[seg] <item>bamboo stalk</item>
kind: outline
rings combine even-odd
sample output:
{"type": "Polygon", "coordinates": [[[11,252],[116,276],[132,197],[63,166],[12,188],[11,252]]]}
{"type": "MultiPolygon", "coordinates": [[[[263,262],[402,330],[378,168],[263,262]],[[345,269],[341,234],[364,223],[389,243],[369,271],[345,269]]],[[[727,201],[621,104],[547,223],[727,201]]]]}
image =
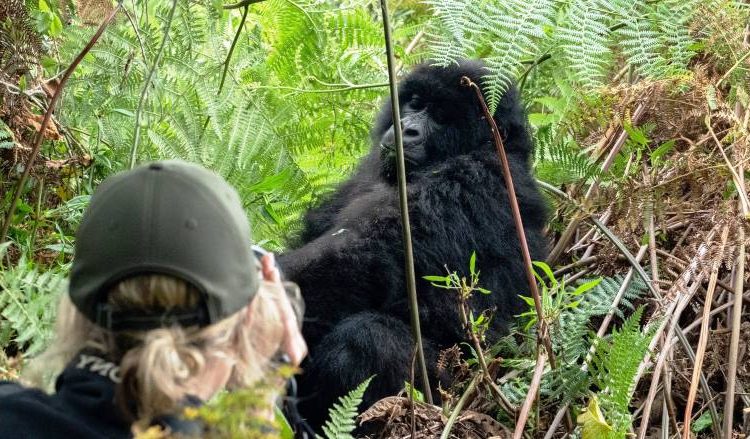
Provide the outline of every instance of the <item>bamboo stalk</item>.
{"type": "Polygon", "coordinates": [[[398,186],[402,224],[402,235],[405,252],[405,272],[410,311],[412,333],[417,347],[417,359],[422,377],[423,389],[426,400],[429,404],[434,404],[424,355],[419,316],[419,309],[416,288],[415,274],[406,185],[405,165],[401,125],[400,120],[400,109],[396,79],[395,60],[392,44],[391,31],[387,1],[380,0],[382,13],[391,98],[391,102],[396,148],[398,186]]]}

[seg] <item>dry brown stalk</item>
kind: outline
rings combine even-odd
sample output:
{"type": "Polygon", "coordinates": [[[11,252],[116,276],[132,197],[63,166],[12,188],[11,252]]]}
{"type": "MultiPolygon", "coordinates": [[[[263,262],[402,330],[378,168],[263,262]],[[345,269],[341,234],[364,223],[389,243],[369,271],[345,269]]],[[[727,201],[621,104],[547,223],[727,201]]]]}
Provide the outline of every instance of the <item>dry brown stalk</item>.
{"type": "Polygon", "coordinates": [[[738,173],[734,166],[731,162],[726,153],[711,124],[711,118],[710,114],[706,116],[706,125],[720,152],[732,176],[740,201],[740,206],[742,210],[743,216],[746,219],[750,219],[750,201],[743,185],[743,178],[738,173]]]}
{"type": "MultiPolygon", "coordinates": [[[[693,285],[681,297],[682,300],[672,301],[665,314],[674,316],[671,320],[672,324],[668,325],[669,319],[664,319],[657,332],[649,348],[649,352],[654,352],[660,339],[659,335],[668,327],[667,334],[663,338],[664,342],[654,367],[650,388],[644,403],[641,415],[641,422],[637,437],[639,439],[645,439],[648,428],[652,406],[658,392],[661,373],[670,350],[677,341],[670,336],[674,332],[680,314],[700,285],[701,275],[699,277],[693,285]]],[[[638,383],[645,371],[649,360],[644,360],[634,382],[638,383]]]]}
{"type": "MultiPolygon", "coordinates": [[[[527,280],[531,295],[533,298],[538,319],[537,336],[538,343],[546,348],[547,356],[539,355],[537,360],[548,358],[553,370],[557,367],[548,327],[543,311],[541,298],[533,271],[532,262],[527,242],[509,163],[506,154],[500,132],[485,101],[479,86],[464,75],[461,79],[462,85],[473,88],[475,92],[486,120],[490,126],[495,146],[502,166],[504,180],[513,216],[514,223],[524,263],[527,280]]],[[[525,418],[522,413],[517,420],[515,437],[520,437],[523,432],[528,413],[525,418]]],[[[534,382],[529,390],[524,404],[535,399],[536,392],[532,392],[534,382]]],[[[544,364],[537,364],[537,368],[543,369],[544,364]]]]}
{"type": "MultiPolygon", "coordinates": [[[[693,372],[686,405],[685,409],[682,439],[690,439],[690,430],[692,410],[696,399],[699,379],[704,359],[709,332],[709,318],[720,267],[722,261],[718,260],[713,262],[703,312],[703,320],[697,348],[696,357],[693,368],[693,372]]],[[[722,253],[726,245],[729,234],[729,227],[724,225],[721,236],[720,253],[722,253]]]]}
{"type": "Polygon", "coordinates": [[[734,288],[735,286],[734,303],[732,314],[731,327],[732,331],[731,336],[728,363],[727,386],[725,400],[725,414],[724,439],[731,439],[733,436],[732,422],[734,410],[735,391],[736,387],[739,351],[739,342],[741,325],[745,270],[745,236],[743,227],[738,227],[738,233],[739,249],[735,271],[734,288]]]}
{"type": "Polygon", "coordinates": [[[523,404],[520,409],[513,436],[513,439],[520,439],[523,435],[527,420],[534,402],[538,394],[542,375],[547,361],[545,351],[538,347],[536,363],[530,386],[523,404]]]}

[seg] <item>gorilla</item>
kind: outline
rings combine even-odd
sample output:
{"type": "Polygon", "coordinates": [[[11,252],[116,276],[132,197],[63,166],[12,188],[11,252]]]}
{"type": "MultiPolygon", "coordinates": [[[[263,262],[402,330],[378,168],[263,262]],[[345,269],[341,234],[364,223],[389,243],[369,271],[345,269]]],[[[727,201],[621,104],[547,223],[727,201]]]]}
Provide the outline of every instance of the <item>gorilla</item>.
{"type": "MultiPolygon", "coordinates": [[[[374,374],[363,403],[369,405],[381,398],[398,392],[409,378],[414,346],[410,326],[396,170],[394,127],[390,102],[385,103],[371,130],[372,149],[349,180],[343,183],[326,202],[306,213],[300,246],[280,256],[280,264],[287,277],[299,285],[307,306],[303,330],[310,352],[299,383],[300,411],[318,429],[334,401],[374,374]]],[[[446,268],[466,271],[471,253],[475,251],[481,272],[480,285],[492,291],[490,295],[476,294],[470,304],[475,311],[495,310],[487,336],[491,342],[506,332],[508,322],[525,307],[517,295],[527,290],[524,266],[499,161],[488,125],[473,90],[460,84],[464,75],[479,84],[488,71],[479,61],[463,61],[445,68],[424,63],[413,70],[398,86],[418,298],[425,354],[435,390],[437,374],[436,361],[439,351],[467,339],[466,330],[460,322],[455,293],[431,286],[422,276],[444,274],[446,268]]],[[[547,248],[544,232],[547,209],[529,168],[533,145],[517,90],[511,89],[502,98],[494,116],[503,138],[533,260],[544,260],[547,248]]]]}

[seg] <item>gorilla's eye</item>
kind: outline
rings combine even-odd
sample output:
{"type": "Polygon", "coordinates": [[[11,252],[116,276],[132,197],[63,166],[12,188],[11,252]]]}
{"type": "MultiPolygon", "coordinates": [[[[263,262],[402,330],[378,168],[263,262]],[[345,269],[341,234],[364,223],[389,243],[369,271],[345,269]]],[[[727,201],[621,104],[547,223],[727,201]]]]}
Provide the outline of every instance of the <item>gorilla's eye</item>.
{"type": "Polygon", "coordinates": [[[409,103],[409,107],[414,110],[423,110],[426,106],[426,104],[423,98],[417,94],[413,94],[410,99],[409,103]]]}

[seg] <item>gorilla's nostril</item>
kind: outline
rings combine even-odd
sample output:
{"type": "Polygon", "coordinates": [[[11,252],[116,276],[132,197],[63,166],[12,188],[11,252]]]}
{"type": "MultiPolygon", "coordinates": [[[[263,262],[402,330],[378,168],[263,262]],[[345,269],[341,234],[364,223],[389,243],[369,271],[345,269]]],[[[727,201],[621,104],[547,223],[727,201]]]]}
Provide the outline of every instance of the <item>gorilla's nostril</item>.
{"type": "Polygon", "coordinates": [[[420,133],[417,129],[411,128],[405,128],[403,132],[405,137],[416,138],[420,137],[420,133]]]}

